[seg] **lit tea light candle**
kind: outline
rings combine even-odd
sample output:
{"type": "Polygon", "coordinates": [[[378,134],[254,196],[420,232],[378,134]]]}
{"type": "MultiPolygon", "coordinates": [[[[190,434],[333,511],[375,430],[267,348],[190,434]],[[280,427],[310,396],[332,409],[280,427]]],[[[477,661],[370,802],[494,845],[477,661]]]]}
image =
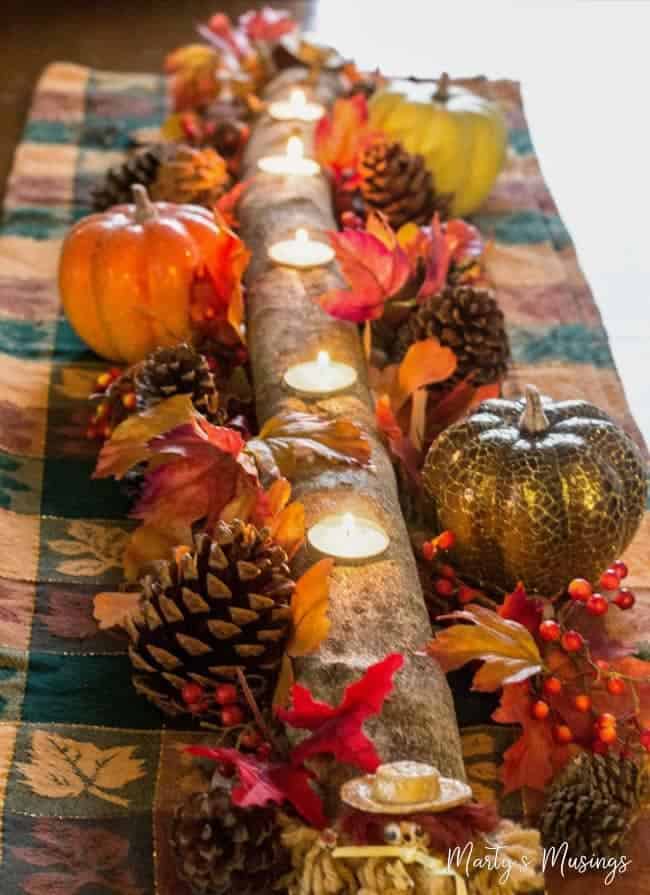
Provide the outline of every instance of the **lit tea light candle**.
{"type": "Polygon", "coordinates": [[[284,383],[295,391],[309,395],[323,395],[332,394],[347,389],[357,381],[357,372],[352,366],[339,362],[332,361],[327,351],[320,351],[316,360],[297,364],[288,368],[284,375],[284,383]]]}
{"type": "Polygon", "coordinates": [[[298,228],[293,239],[280,241],[271,246],[269,253],[271,259],[277,263],[297,268],[308,268],[325,265],[332,261],[335,253],[331,246],[321,241],[310,240],[308,232],[303,228],[298,228]]]}
{"type": "Polygon", "coordinates": [[[375,522],[350,512],[325,516],[309,529],[307,537],[310,545],[320,553],[338,559],[354,562],[370,560],[384,553],[388,547],[390,540],[385,530],[375,522]]]}
{"type": "Polygon", "coordinates": [[[292,136],[288,141],[285,155],[268,156],[261,158],[258,162],[258,167],[266,173],[282,175],[289,175],[312,176],[318,173],[320,166],[315,160],[304,157],[304,146],[300,137],[292,136]]]}
{"type": "Polygon", "coordinates": [[[272,103],[269,107],[269,112],[272,118],[279,120],[297,120],[307,122],[312,122],[321,118],[325,111],[323,106],[317,103],[308,102],[304,91],[298,88],[293,88],[290,93],[288,100],[277,101],[272,103]]]}

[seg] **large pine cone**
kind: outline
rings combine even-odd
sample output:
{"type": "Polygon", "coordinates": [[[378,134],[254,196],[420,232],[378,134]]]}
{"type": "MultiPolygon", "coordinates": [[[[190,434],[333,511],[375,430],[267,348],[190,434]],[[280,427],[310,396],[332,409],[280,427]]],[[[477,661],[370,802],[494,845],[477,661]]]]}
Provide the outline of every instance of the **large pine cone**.
{"type": "Polygon", "coordinates": [[[408,153],[399,142],[390,142],[382,138],[371,143],[362,154],[359,166],[361,178],[361,194],[367,207],[384,213],[394,230],[406,223],[429,224],[435,212],[439,213],[441,218],[447,217],[451,197],[436,194],[432,177],[421,156],[408,153]]]}
{"type": "Polygon", "coordinates": [[[143,410],[178,394],[186,394],[191,396],[192,402],[198,411],[215,424],[224,424],[227,414],[220,407],[219,393],[216,386],[213,374],[205,357],[188,344],[182,343],[173,347],[162,347],[155,350],[140,364],[135,367],[134,382],[138,407],[143,410]]]}
{"type": "Polygon", "coordinates": [[[548,798],[541,820],[541,831],[545,848],[567,844],[570,856],[583,856],[612,857],[621,855],[624,840],[632,825],[639,802],[639,769],[631,759],[622,759],[613,754],[605,755],[582,753],[565,768],[557,779],[548,798]]]}
{"type": "Polygon", "coordinates": [[[155,179],[151,186],[150,195],[153,200],[185,204],[196,204],[211,208],[233,183],[225,161],[215,150],[209,147],[201,148],[180,144],[173,149],[161,162],[155,179]]]}
{"type": "Polygon", "coordinates": [[[111,168],[102,181],[91,191],[91,198],[93,209],[100,212],[105,210],[114,205],[131,203],[133,201],[132,188],[133,184],[141,184],[149,188],[156,178],[162,160],[169,153],[169,148],[162,144],[155,144],[139,150],[124,163],[111,168]]]}
{"type": "Polygon", "coordinates": [[[134,670],[133,682],[137,690],[170,716],[187,712],[180,691],[186,683],[197,683],[208,690],[223,682],[233,682],[240,667],[262,708],[269,703],[286,643],[291,616],[290,599],[295,587],[285,551],[270,537],[267,530],[236,520],[230,524],[218,522],[212,539],[206,534],[197,535],[194,550],[172,561],[159,563],[155,574],[144,577],[141,614],[129,626],[130,644],[129,653],[134,670]]]}
{"type": "Polygon", "coordinates": [[[282,844],[274,810],[267,808],[242,809],[232,805],[228,787],[217,785],[211,790],[191,796],[176,811],[172,827],[171,842],[179,877],[189,884],[193,892],[208,895],[225,895],[230,892],[239,895],[261,895],[272,890],[273,885],[289,868],[288,852],[282,844]]]}
{"type": "Polygon", "coordinates": [[[442,292],[423,303],[409,317],[398,332],[396,347],[397,359],[401,359],[413,343],[435,336],[441,344],[452,349],[457,357],[457,368],[446,384],[447,389],[470,375],[475,386],[499,382],[505,375],[510,357],[509,342],[504,322],[504,316],[496,300],[489,291],[468,286],[445,287],[442,292]]]}

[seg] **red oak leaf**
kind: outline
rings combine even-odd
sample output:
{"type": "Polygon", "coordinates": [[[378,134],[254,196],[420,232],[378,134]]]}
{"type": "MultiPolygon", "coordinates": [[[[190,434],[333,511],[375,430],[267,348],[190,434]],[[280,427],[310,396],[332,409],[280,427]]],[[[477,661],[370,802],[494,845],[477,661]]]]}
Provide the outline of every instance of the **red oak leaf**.
{"type": "Polygon", "coordinates": [[[311,785],[312,775],[307,769],[280,763],[270,763],[256,759],[230,748],[213,748],[202,746],[188,747],[188,752],[195,755],[209,758],[235,768],[238,776],[238,784],[232,788],[231,798],[234,805],[244,807],[262,806],[270,802],[280,804],[288,801],[309,824],[322,829],[327,823],[320,796],[311,785]]]}
{"type": "Polygon", "coordinates": [[[340,705],[334,706],[315,700],[309,690],[301,685],[293,685],[292,690],[292,707],[288,709],[276,708],[277,717],[293,728],[309,730],[313,733],[292,751],[291,760],[294,765],[300,765],[311,756],[326,754],[331,755],[339,761],[353,765],[369,772],[375,771],[381,761],[372,742],[363,731],[363,723],[369,718],[378,714],[393,687],[393,676],[402,666],[405,658],[400,654],[390,654],[384,659],[368,668],[362,678],[347,687],[340,705]]]}
{"type": "Polygon", "coordinates": [[[572,754],[568,746],[558,745],[553,738],[551,725],[544,721],[539,721],[531,717],[531,697],[528,683],[509,684],[503,688],[500,705],[492,715],[493,720],[507,724],[515,723],[521,725],[522,733],[518,740],[506,750],[503,756],[504,762],[501,773],[505,794],[524,787],[528,787],[542,791],[553,778],[556,772],[566,764],[572,754]]]}
{"type": "Polygon", "coordinates": [[[330,241],[335,251],[342,273],[351,288],[328,291],[319,297],[320,304],[329,314],[337,318],[353,322],[364,322],[382,317],[385,302],[398,293],[410,277],[410,268],[407,255],[396,242],[391,246],[374,232],[346,229],[340,233],[330,232],[330,241]]]}
{"type": "Polygon", "coordinates": [[[513,592],[507,595],[502,605],[498,607],[497,612],[502,618],[516,621],[525,627],[533,634],[537,632],[543,616],[543,604],[542,600],[528,596],[522,582],[519,582],[513,592]]]}
{"type": "Polygon", "coordinates": [[[149,444],[153,468],[146,472],[144,489],[132,515],[150,524],[162,521],[193,522],[204,517],[209,528],[220,518],[247,517],[255,506],[259,485],[254,460],[243,451],[244,441],[239,433],[232,429],[213,425],[196,413],[193,420],[153,439],[149,444]]]}

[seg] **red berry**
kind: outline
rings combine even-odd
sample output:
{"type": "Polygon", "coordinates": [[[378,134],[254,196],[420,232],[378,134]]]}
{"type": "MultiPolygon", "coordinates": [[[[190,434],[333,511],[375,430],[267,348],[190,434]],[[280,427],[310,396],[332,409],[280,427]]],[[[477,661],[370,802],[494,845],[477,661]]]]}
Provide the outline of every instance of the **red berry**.
{"type": "Polygon", "coordinates": [[[608,600],[600,594],[593,594],[587,601],[585,605],[586,611],[595,616],[604,615],[608,610],[608,600]]]}
{"type": "Polygon", "coordinates": [[[543,692],[548,696],[558,695],[561,691],[563,686],[561,680],[554,676],[548,676],[543,683],[543,692]]]}
{"type": "Polygon", "coordinates": [[[475,599],[479,592],[476,590],[466,585],[462,585],[459,589],[457,594],[457,598],[461,604],[465,604],[470,602],[475,599]]]}
{"type": "Polygon", "coordinates": [[[615,570],[610,568],[603,573],[600,578],[600,585],[603,589],[608,591],[617,590],[619,586],[619,577],[615,570]]]}
{"type": "Polygon", "coordinates": [[[113,377],[111,375],[108,371],[99,375],[96,379],[95,385],[98,390],[103,391],[110,385],[113,377]]]}
{"type": "Polygon", "coordinates": [[[555,620],[549,619],[544,621],[539,625],[538,632],[541,639],[548,642],[560,640],[561,632],[560,626],[555,620]]]}
{"type": "Polygon", "coordinates": [[[426,541],[422,547],[422,554],[423,558],[427,561],[431,561],[435,555],[436,549],[433,541],[426,541]]]}
{"type": "Polygon", "coordinates": [[[550,712],[549,704],[542,700],[538,700],[532,704],[531,711],[532,717],[538,720],[543,720],[547,718],[550,712]]]}
{"type": "Polygon", "coordinates": [[[570,727],[565,724],[559,724],[554,726],[553,731],[553,735],[556,741],[561,744],[567,744],[572,742],[573,738],[573,733],[570,727]]]}
{"type": "Polygon", "coordinates": [[[605,727],[600,730],[598,738],[604,743],[609,746],[616,742],[617,738],[617,732],[615,727],[605,727]]]}
{"type": "Polygon", "coordinates": [[[623,587],[616,596],[613,601],[620,609],[625,610],[632,608],[636,601],[635,595],[630,589],[623,587]]]}
{"type": "Polygon", "coordinates": [[[568,587],[568,592],[571,598],[578,601],[586,602],[592,594],[592,587],[589,581],[583,578],[575,578],[570,583],[568,587]]]}
{"type": "Polygon", "coordinates": [[[198,683],[188,683],[183,686],[181,693],[182,698],[186,705],[193,705],[197,704],[202,700],[204,693],[203,689],[198,683]]]}
{"type": "Polygon", "coordinates": [[[640,743],[642,747],[646,751],[650,752],[650,726],[641,730],[640,735],[640,743]]]}
{"type": "Polygon", "coordinates": [[[447,564],[442,564],[439,568],[439,572],[443,577],[453,582],[456,578],[456,571],[451,565],[447,564]]]}
{"type": "Polygon", "coordinates": [[[592,742],[592,751],[597,754],[606,754],[609,750],[609,745],[598,737],[592,742]]]}
{"type": "Polygon", "coordinates": [[[598,659],[595,663],[598,668],[601,672],[605,672],[609,670],[610,666],[608,661],[602,659],[598,659]]]}
{"type": "Polygon", "coordinates": [[[220,684],[215,691],[215,697],[216,701],[219,705],[226,706],[230,705],[236,702],[238,698],[238,691],[234,684],[220,684]]]}
{"type": "Polygon", "coordinates": [[[628,576],[628,568],[625,562],[621,560],[616,560],[613,564],[612,562],[611,570],[615,572],[620,581],[628,576]]]}
{"type": "Polygon", "coordinates": [[[455,587],[452,581],[446,578],[437,578],[434,583],[434,589],[438,595],[447,597],[453,594],[455,587]]]}
{"type": "Polygon", "coordinates": [[[616,727],[617,721],[616,717],[610,713],[602,713],[598,716],[595,727],[599,730],[606,727],[616,727]]]}
{"type": "Polygon", "coordinates": [[[122,397],[122,403],[125,409],[129,410],[133,410],[136,408],[137,400],[135,392],[126,392],[122,397]]]}
{"type": "Polygon", "coordinates": [[[580,633],[574,630],[570,630],[563,634],[561,640],[561,645],[566,652],[577,652],[581,650],[584,642],[580,633]]]}
{"type": "Polygon", "coordinates": [[[241,707],[237,705],[227,705],[220,713],[221,722],[224,727],[231,727],[242,723],[244,719],[244,713],[241,707]]]}
{"type": "Polygon", "coordinates": [[[588,694],[584,693],[579,693],[574,698],[574,705],[577,710],[584,713],[590,711],[592,704],[591,698],[588,694]]]}
{"type": "Polygon", "coordinates": [[[261,760],[268,759],[272,752],[272,748],[270,744],[264,741],[256,750],[256,756],[261,760]]]}
{"type": "Polygon", "coordinates": [[[611,677],[607,680],[606,687],[607,690],[610,695],[617,696],[621,695],[625,690],[625,682],[622,678],[618,677],[611,677]]]}
{"type": "Polygon", "coordinates": [[[244,732],[240,738],[239,743],[243,748],[253,750],[258,748],[263,740],[258,730],[253,729],[244,732]]]}
{"type": "Polygon", "coordinates": [[[441,533],[436,539],[436,543],[439,549],[444,550],[450,550],[454,546],[456,539],[452,531],[446,530],[441,533]]]}

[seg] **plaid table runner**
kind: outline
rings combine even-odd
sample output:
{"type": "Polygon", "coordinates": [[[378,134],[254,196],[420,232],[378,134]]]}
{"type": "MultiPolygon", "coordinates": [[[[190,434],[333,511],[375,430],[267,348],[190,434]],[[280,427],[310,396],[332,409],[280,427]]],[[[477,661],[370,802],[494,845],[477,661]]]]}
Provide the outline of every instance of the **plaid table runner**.
{"type": "MultiPolygon", "coordinates": [[[[165,82],[156,76],[107,73],[56,62],[42,75],[8,186],[0,246],[0,891],[5,895],[69,895],[97,893],[185,895],[186,889],[176,881],[166,843],[170,811],[179,798],[203,785],[200,773],[179,747],[206,735],[165,728],[159,713],[134,693],[123,639],[99,631],[92,615],[92,596],[119,583],[121,551],[130,527],[126,500],[111,481],[90,481],[98,445],[86,440],[86,398],[103,363],[84,349],[61,314],[56,285],[57,258],[66,228],[89,211],[89,189],[96,177],[121,158],[131,129],[158,125],[166,110],[165,82]]],[[[544,183],[526,128],[518,86],[512,82],[482,82],[472,85],[503,103],[511,125],[509,162],[477,224],[495,241],[489,264],[509,324],[516,365],[506,391],[516,393],[529,380],[557,398],[581,396],[605,408],[639,441],[590,290],[577,264],[574,248],[544,183]]],[[[466,725],[463,735],[469,776],[479,798],[496,797],[498,754],[511,741],[508,729],[466,725]]],[[[637,587],[650,584],[649,516],[629,556],[637,587]]],[[[460,700],[460,721],[471,721],[473,711],[460,700]]]]}

